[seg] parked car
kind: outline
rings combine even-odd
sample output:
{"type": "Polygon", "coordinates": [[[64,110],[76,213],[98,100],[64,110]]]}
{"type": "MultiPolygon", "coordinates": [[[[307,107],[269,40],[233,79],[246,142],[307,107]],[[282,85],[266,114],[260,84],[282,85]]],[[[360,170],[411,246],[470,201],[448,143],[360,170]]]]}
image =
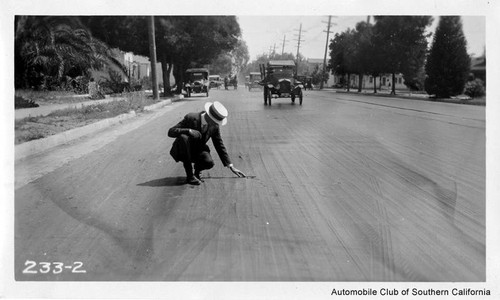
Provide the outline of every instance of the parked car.
{"type": "Polygon", "coordinates": [[[299,98],[300,105],[302,105],[303,95],[302,91],[303,87],[302,83],[294,78],[294,75],[296,71],[296,66],[294,60],[270,60],[267,65],[261,64],[260,67],[261,75],[263,79],[261,83],[263,86],[264,105],[271,104],[272,98],[291,98],[292,103],[295,103],[295,99],[299,98]]]}
{"type": "Polygon", "coordinates": [[[191,69],[187,69],[185,75],[184,82],[184,88],[186,92],[186,96],[191,98],[191,94],[196,93],[206,93],[207,98],[209,95],[209,73],[208,69],[202,68],[195,68],[191,69]]]}
{"type": "Polygon", "coordinates": [[[209,87],[211,88],[215,88],[219,89],[222,86],[223,82],[221,77],[219,76],[221,75],[209,75],[209,87]]]}
{"type": "Polygon", "coordinates": [[[259,72],[250,72],[248,78],[249,76],[248,83],[248,90],[251,91],[253,87],[254,88],[257,88],[262,89],[262,85],[260,84],[262,79],[261,73],[259,72]]]}

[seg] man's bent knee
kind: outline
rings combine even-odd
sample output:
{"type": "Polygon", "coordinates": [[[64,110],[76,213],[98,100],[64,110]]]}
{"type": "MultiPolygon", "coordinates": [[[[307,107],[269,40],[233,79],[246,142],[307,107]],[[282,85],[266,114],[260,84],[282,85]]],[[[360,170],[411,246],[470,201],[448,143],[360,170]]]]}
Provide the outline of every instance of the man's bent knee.
{"type": "Polygon", "coordinates": [[[213,168],[215,164],[210,154],[206,153],[202,153],[199,158],[199,159],[196,164],[198,169],[202,169],[205,170],[213,168]]]}

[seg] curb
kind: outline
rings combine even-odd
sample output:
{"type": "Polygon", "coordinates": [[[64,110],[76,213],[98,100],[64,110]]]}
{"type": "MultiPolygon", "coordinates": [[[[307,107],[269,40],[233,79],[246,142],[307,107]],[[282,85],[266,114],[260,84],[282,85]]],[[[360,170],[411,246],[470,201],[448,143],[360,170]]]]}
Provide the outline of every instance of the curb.
{"type": "MultiPolygon", "coordinates": [[[[404,95],[397,95],[399,94],[394,95],[379,93],[375,94],[371,93],[362,93],[354,92],[356,95],[369,96],[376,97],[395,98],[400,98],[416,100],[421,100],[430,101],[428,97],[423,97],[404,95]]],[[[345,91],[338,91],[337,89],[336,93],[343,94],[353,94],[353,92],[349,92],[345,91]]]]}
{"type": "MultiPolygon", "coordinates": [[[[15,160],[19,160],[57,146],[61,145],[90,134],[132,118],[136,117],[137,115],[135,111],[131,111],[131,112],[119,115],[115,117],[106,119],[87,125],[69,130],[43,138],[23,143],[15,146],[15,160]]],[[[173,101],[177,101],[183,98],[181,94],[180,96],[176,96],[172,99],[167,99],[149,106],[144,107],[144,111],[152,111],[171,104],[173,101]]]]}
{"type": "Polygon", "coordinates": [[[388,94],[380,93],[376,94],[372,93],[365,93],[351,92],[335,90],[337,91],[333,91],[340,94],[351,94],[355,95],[375,97],[388,98],[398,98],[412,100],[444,103],[453,104],[469,105],[478,106],[485,106],[485,104],[478,102],[474,102],[474,99],[470,98],[464,99],[456,99],[434,98],[430,98],[429,96],[425,97],[421,96],[413,96],[401,94],[392,95],[388,94]]]}

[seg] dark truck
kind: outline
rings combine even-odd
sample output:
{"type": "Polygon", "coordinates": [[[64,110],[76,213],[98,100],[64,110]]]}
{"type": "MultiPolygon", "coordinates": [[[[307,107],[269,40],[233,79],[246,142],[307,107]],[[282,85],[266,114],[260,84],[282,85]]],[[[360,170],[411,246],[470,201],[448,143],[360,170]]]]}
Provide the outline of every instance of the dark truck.
{"type": "Polygon", "coordinates": [[[300,105],[302,105],[303,95],[302,90],[304,85],[299,81],[297,81],[294,77],[296,70],[296,66],[294,60],[271,60],[266,65],[262,64],[259,66],[262,78],[261,85],[263,86],[264,104],[271,104],[273,98],[290,98],[293,104],[298,97],[300,105]]]}
{"type": "Polygon", "coordinates": [[[206,93],[207,98],[209,95],[209,73],[208,69],[202,68],[193,68],[191,69],[187,69],[185,75],[185,81],[184,88],[186,92],[186,96],[190,98],[193,93],[206,93]]]}
{"type": "Polygon", "coordinates": [[[261,73],[257,72],[250,72],[248,78],[247,86],[249,91],[253,90],[251,89],[253,88],[257,88],[261,89],[263,87],[260,85],[261,79],[261,73]]]}

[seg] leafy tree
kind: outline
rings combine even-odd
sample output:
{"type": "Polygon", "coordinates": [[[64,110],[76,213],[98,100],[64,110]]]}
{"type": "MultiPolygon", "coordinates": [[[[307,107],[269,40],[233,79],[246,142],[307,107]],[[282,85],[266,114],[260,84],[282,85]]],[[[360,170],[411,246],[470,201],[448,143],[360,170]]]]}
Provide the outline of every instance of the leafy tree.
{"type": "Polygon", "coordinates": [[[467,43],[463,31],[461,18],[457,16],[441,16],[435,33],[425,68],[428,77],[425,82],[425,88],[428,94],[441,98],[448,98],[462,93],[470,70],[470,58],[467,52],[467,43]]]}
{"type": "Polygon", "coordinates": [[[210,74],[214,74],[224,76],[231,73],[232,71],[232,58],[230,54],[228,53],[221,53],[210,65],[210,66],[209,70],[210,74]]]}
{"type": "Polygon", "coordinates": [[[67,77],[71,78],[89,74],[90,69],[100,69],[109,61],[116,63],[106,45],[92,36],[78,18],[74,17],[48,16],[16,16],[15,21],[15,82],[16,88],[27,87],[34,87],[48,89],[59,88],[68,82],[67,77]]]}
{"type": "Polygon", "coordinates": [[[327,72],[326,69],[323,73],[323,68],[320,68],[320,65],[316,65],[314,68],[314,69],[311,74],[312,80],[312,82],[314,85],[318,85],[322,82],[320,81],[327,82],[329,78],[328,70],[327,72]]]}
{"type": "Polygon", "coordinates": [[[338,75],[343,76],[347,75],[347,81],[346,86],[348,91],[350,88],[350,75],[355,72],[354,64],[353,62],[354,58],[353,54],[354,42],[354,35],[355,31],[351,29],[347,29],[347,30],[341,33],[340,34],[336,33],[329,46],[330,52],[330,58],[328,63],[328,67],[333,73],[338,75]]]}
{"type": "Polygon", "coordinates": [[[406,78],[410,81],[414,78],[423,64],[425,59],[425,51],[427,47],[427,42],[425,32],[426,27],[432,22],[432,17],[428,16],[375,16],[374,35],[374,39],[375,45],[383,54],[381,58],[384,66],[383,72],[392,73],[392,93],[395,94],[395,73],[401,73],[406,74],[406,78]]]}
{"type": "Polygon", "coordinates": [[[352,67],[354,72],[358,73],[359,79],[358,92],[361,92],[362,88],[362,81],[364,74],[371,71],[372,67],[372,62],[374,61],[372,56],[373,52],[372,35],[372,25],[366,22],[360,22],[356,24],[356,29],[353,33],[353,41],[351,53],[353,57],[352,62],[352,67]]]}
{"type": "MultiPolygon", "coordinates": [[[[157,57],[162,66],[165,91],[170,91],[170,84],[169,79],[172,71],[175,78],[179,92],[182,87],[183,77],[186,69],[193,67],[200,67],[209,64],[222,53],[226,53],[234,49],[237,45],[241,32],[235,16],[157,16],[155,20],[155,25],[157,57]]],[[[149,57],[149,50],[146,18],[141,16],[119,16],[113,17],[105,16],[87,17],[86,24],[107,43],[122,50],[149,57]]]]}
{"type": "MultiPolygon", "coordinates": [[[[240,28],[235,16],[187,16],[177,17],[167,17],[174,20],[176,25],[175,30],[181,35],[176,35],[178,42],[173,54],[174,62],[174,76],[177,83],[183,82],[183,76],[186,69],[192,67],[197,67],[209,64],[221,53],[233,50],[237,46],[241,32],[240,28]]],[[[181,87],[178,85],[179,92],[181,87]]]]}
{"type": "Polygon", "coordinates": [[[247,45],[245,41],[239,38],[236,46],[230,53],[232,57],[234,60],[235,72],[239,73],[247,64],[250,58],[247,45]]]}

